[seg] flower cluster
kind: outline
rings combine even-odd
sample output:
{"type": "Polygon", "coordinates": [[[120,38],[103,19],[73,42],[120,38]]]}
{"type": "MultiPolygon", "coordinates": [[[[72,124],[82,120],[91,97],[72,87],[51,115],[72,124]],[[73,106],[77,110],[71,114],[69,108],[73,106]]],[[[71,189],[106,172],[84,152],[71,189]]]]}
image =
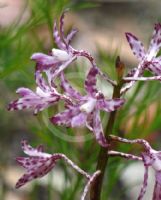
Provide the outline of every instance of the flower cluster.
{"type": "MultiPolygon", "coordinates": [[[[161,80],[161,57],[156,57],[161,47],[161,24],[156,24],[148,52],[146,52],[141,42],[131,33],[126,33],[127,39],[134,54],[139,59],[139,66],[129,72],[127,76],[123,77],[122,71],[119,75],[119,68],[118,71],[118,81],[111,80],[108,75],[104,74],[97,65],[92,56],[87,52],[83,50],[76,50],[71,46],[71,42],[77,31],[76,29],[72,29],[66,36],[64,33],[64,21],[65,11],[60,18],[59,27],[56,21],[54,24],[53,36],[58,49],[53,48],[49,54],[40,53],[35,53],[30,57],[36,63],[35,76],[35,81],[37,85],[35,92],[27,88],[22,87],[17,90],[17,92],[21,97],[9,104],[9,110],[14,110],[31,109],[35,114],[49,107],[59,103],[59,101],[64,101],[65,105],[65,110],[50,117],[50,121],[55,125],[60,125],[68,127],[87,127],[94,135],[101,148],[107,148],[107,156],[120,156],[128,159],[142,161],[145,167],[144,181],[139,195],[138,200],[142,200],[146,190],[148,175],[148,170],[150,166],[156,171],[156,181],[154,191],[153,200],[157,200],[160,199],[161,193],[161,151],[158,152],[152,149],[148,142],[141,139],[129,140],[115,136],[105,136],[101,120],[100,111],[111,112],[118,110],[123,105],[125,101],[121,96],[123,94],[138,80],[144,81],[153,80],[161,80]],[[73,88],[66,78],[64,70],[74,61],[80,56],[88,60],[91,65],[84,82],[84,87],[85,93],[83,96],[80,92],[73,88]],[[108,148],[111,141],[115,141],[133,144],[138,143],[142,145],[145,149],[140,156],[109,150],[108,148]],[[116,88],[118,94],[108,100],[103,93],[97,89],[97,77],[99,76],[109,82],[114,89],[114,95],[116,88]],[[151,77],[143,77],[143,74],[146,69],[150,71],[155,75],[151,77]],[[59,78],[59,84],[54,81],[59,78]],[[61,88],[61,94],[57,88],[61,88]],[[119,98],[114,98],[116,96],[119,98]]],[[[53,169],[58,160],[62,159],[88,180],[80,200],[84,200],[89,189],[101,172],[98,170],[92,175],[90,175],[81,169],[63,154],[60,153],[50,154],[43,152],[43,147],[32,148],[26,141],[22,141],[22,149],[30,157],[26,158],[23,157],[17,158],[18,163],[28,171],[17,181],[16,188],[18,188],[35,178],[39,178],[45,175],[53,169]]]]}
{"type": "Polygon", "coordinates": [[[34,53],[30,58],[36,62],[35,79],[37,85],[36,92],[34,92],[27,88],[19,88],[16,92],[20,94],[21,98],[10,103],[9,106],[9,110],[32,109],[35,114],[40,111],[59,102],[61,100],[65,101],[65,104],[67,109],[63,112],[59,113],[51,118],[51,123],[59,125],[64,125],[68,127],[74,127],[85,126],[89,128],[94,134],[99,144],[103,146],[107,146],[108,144],[106,140],[104,135],[100,117],[100,110],[107,112],[111,112],[117,109],[124,104],[124,100],[118,98],[114,99],[106,99],[102,92],[98,91],[96,87],[97,77],[99,75],[104,78],[112,84],[115,84],[115,81],[109,79],[97,66],[92,56],[88,52],[81,50],[76,50],[69,44],[77,31],[73,28],[67,36],[65,36],[64,31],[64,17],[65,13],[63,13],[60,19],[60,26],[59,30],[58,30],[56,21],[54,27],[54,38],[57,45],[60,49],[52,49],[52,52],[48,55],[41,53],[34,53]],[[78,56],[82,56],[90,61],[91,65],[85,81],[85,89],[87,94],[84,96],[74,89],[65,78],[64,73],[65,68],[68,67],[78,56]],[[57,87],[54,80],[57,78],[60,79],[61,83],[60,87],[62,87],[64,91],[64,94],[60,94],[57,90],[57,87]]]}

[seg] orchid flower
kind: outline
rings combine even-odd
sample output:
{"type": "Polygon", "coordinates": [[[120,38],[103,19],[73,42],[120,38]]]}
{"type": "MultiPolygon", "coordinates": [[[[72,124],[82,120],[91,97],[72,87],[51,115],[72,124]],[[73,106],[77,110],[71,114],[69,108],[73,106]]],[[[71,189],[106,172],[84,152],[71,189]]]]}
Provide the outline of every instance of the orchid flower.
{"type": "Polygon", "coordinates": [[[63,72],[61,75],[61,85],[65,92],[65,95],[69,96],[70,100],[71,98],[73,103],[72,105],[66,105],[67,109],[64,111],[56,115],[51,118],[51,122],[58,125],[65,125],[71,127],[76,127],[85,126],[91,130],[94,134],[99,144],[103,146],[107,146],[107,142],[104,135],[100,117],[100,110],[104,111],[109,112],[113,111],[117,109],[124,103],[124,99],[114,99],[106,100],[103,94],[98,91],[96,87],[96,77],[99,73],[97,69],[98,68],[92,67],[89,72],[85,81],[85,88],[87,95],[83,96],[73,88],[72,87],[65,78],[63,72]]]}
{"type": "Polygon", "coordinates": [[[149,167],[152,167],[154,169],[155,173],[155,185],[153,193],[153,199],[151,200],[159,200],[161,196],[161,151],[157,151],[152,148],[147,141],[146,141],[142,139],[138,139],[130,140],[115,136],[111,135],[110,138],[112,140],[122,142],[124,143],[135,144],[137,143],[142,145],[144,147],[144,151],[141,154],[141,156],[135,156],[131,154],[121,153],[123,152],[109,151],[108,154],[110,156],[119,156],[123,157],[127,159],[136,160],[142,161],[144,165],[145,169],[143,185],[142,186],[139,195],[138,200],[142,200],[146,191],[148,176],[148,171],[149,167]]]}
{"type": "Polygon", "coordinates": [[[34,53],[31,57],[31,59],[35,61],[38,65],[37,69],[35,70],[41,71],[45,71],[51,68],[54,68],[50,72],[53,79],[54,79],[69,65],[76,59],[81,56],[82,57],[84,57],[89,60],[91,64],[93,67],[97,67],[100,74],[104,79],[113,85],[116,85],[116,82],[112,80],[98,68],[95,62],[93,57],[87,52],[83,50],[77,50],[73,48],[70,44],[73,38],[77,32],[77,29],[72,29],[67,36],[65,36],[64,31],[64,21],[65,13],[64,11],[60,18],[60,22],[59,24],[60,26],[58,31],[57,24],[55,21],[54,26],[53,35],[55,42],[59,49],[55,49],[54,47],[49,55],[47,55],[43,53],[34,53]]]}
{"type": "Polygon", "coordinates": [[[125,86],[122,90],[122,94],[123,93],[126,91],[134,84],[135,80],[143,80],[145,79],[146,81],[146,77],[139,77],[141,76],[144,70],[149,70],[155,75],[154,77],[150,77],[150,79],[147,76],[147,80],[157,80],[161,80],[161,56],[157,57],[156,57],[161,47],[161,24],[156,24],[154,28],[154,30],[150,44],[149,48],[146,53],[144,46],[141,41],[139,41],[137,37],[130,33],[126,33],[126,37],[129,44],[132,50],[134,55],[136,56],[139,61],[139,64],[134,73],[132,77],[125,77],[124,80],[130,81],[131,79],[131,82],[125,86]]]}
{"type": "Polygon", "coordinates": [[[85,177],[88,180],[83,192],[83,194],[81,196],[81,200],[85,200],[85,198],[89,190],[90,186],[92,183],[100,173],[100,171],[96,171],[93,175],[90,175],[80,168],[68,158],[63,154],[58,153],[52,154],[45,153],[43,150],[43,146],[41,145],[36,148],[32,148],[25,139],[21,143],[24,153],[28,155],[30,157],[19,157],[16,159],[19,164],[26,169],[26,173],[18,180],[16,184],[16,188],[19,188],[23,186],[27,183],[33,180],[33,179],[40,178],[44,176],[50,172],[55,166],[58,160],[62,159],[67,163],[79,173],[85,177]]]}
{"type": "Polygon", "coordinates": [[[18,89],[17,90],[16,92],[22,97],[17,100],[13,101],[9,104],[8,110],[13,110],[32,109],[34,112],[34,114],[37,114],[37,112],[42,111],[42,110],[59,101],[59,99],[63,97],[56,91],[56,88],[47,83],[45,79],[40,72],[37,71],[35,74],[36,80],[37,85],[36,92],[34,92],[31,90],[27,88],[22,87],[18,89]]]}
{"type": "Polygon", "coordinates": [[[53,35],[55,42],[59,49],[57,49],[53,48],[50,54],[51,55],[47,55],[42,53],[34,53],[31,57],[32,60],[36,61],[37,64],[39,64],[36,70],[39,71],[44,71],[52,68],[55,70],[52,70],[52,77],[53,79],[71,63],[76,59],[76,57],[73,52],[73,49],[70,44],[71,41],[77,32],[77,30],[76,29],[72,29],[70,33],[65,37],[64,30],[64,21],[65,11],[60,18],[60,26],[59,31],[57,27],[57,23],[55,20],[53,35]]]}

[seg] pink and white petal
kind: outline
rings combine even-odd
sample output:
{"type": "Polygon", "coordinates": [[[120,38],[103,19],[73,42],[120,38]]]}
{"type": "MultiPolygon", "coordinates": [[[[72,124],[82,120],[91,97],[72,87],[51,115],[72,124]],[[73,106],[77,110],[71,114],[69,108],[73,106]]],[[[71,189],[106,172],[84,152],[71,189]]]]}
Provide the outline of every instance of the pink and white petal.
{"type": "Polygon", "coordinates": [[[72,126],[71,125],[71,122],[73,118],[74,117],[80,113],[79,108],[80,107],[73,107],[69,109],[68,109],[63,112],[59,113],[51,118],[50,117],[50,121],[54,124],[60,125],[64,125],[68,127],[72,126]]]}
{"type": "Polygon", "coordinates": [[[22,186],[28,182],[34,179],[39,178],[45,175],[50,171],[51,171],[54,166],[55,166],[56,162],[56,160],[51,157],[52,158],[45,158],[47,159],[43,162],[39,162],[35,164],[37,165],[33,165],[32,168],[28,169],[26,173],[20,178],[16,184],[16,188],[18,188],[22,186]]]}
{"type": "Polygon", "coordinates": [[[150,43],[149,49],[147,55],[148,55],[148,59],[151,60],[151,58],[152,58],[156,56],[158,52],[161,47],[161,24],[159,23],[155,25],[154,30],[152,37],[152,39],[150,43]]]}
{"type": "Polygon", "coordinates": [[[146,65],[147,69],[148,69],[154,74],[158,76],[161,75],[161,55],[160,57],[154,58],[153,57],[152,61],[148,62],[146,65]]]}
{"type": "Polygon", "coordinates": [[[58,67],[56,69],[53,74],[53,79],[57,77],[63,70],[66,70],[64,69],[68,67],[68,65],[70,65],[76,58],[76,56],[71,57],[68,61],[67,61],[63,63],[58,67]]]}
{"type": "Polygon", "coordinates": [[[39,96],[40,94],[33,93],[32,90],[30,94],[23,97],[17,100],[11,102],[8,107],[8,110],[12,111],[15,110],[29,109],[33,109],[35,114],[40,111],[41,111],[46,108],[55,103],[60,99],[60,97],[56,95],[52,95],[42,96],[42,93],[45,95],[45,94],[42,90],[41,95],[41,96],[39,96]]]}
{"type": "Polygon", "coordinates": [[[49,158],[53,155],[45,153],[41,151],[37,148],[32,148],[28,143],[26,140],[22,140],[21,145],[22,149],[24,152],[26,154],[33,157],[38,157],[49,158]]]}
{"type": "Polygon", "coordinates": [[[96,83],[97,81],[96,77],[98,74],[98,69],[95,67],[91,67],[91,68],[88,73],[85,81],[85,88],[87,92],[90,96],[95,97],[95,96],[98,91],[96,87],[96,83]]]}
{"type": "Polygon", "coordinates": [[[48,87],[47,83],[42,74],[40,71],[35,71],[35,77],[36,83],[39,87],[40,88],[43,90],[41,91],[48,92],[50,91],[49,85],[48,87]]]}
{"type": "Polygon", "coordinates": [[[80,112],[80,113],[73,117],[71,121],[71,126],[74,127],[82,127],[86,125],[87,115],[86,113],[80,112]]]}
{"type": "Polygon", "coordinates": [[[62,40],[62,39],[59,34],[59,32],[57,28],[57,24],[55,21],[54,26],[53,35],[55,42],[59,49],[66,50],[67,50],[65,45],[63,41],[62,40]]]}
{"type": "Polygon", "coordinates": [[[31,57],[32,60],[36,61],[36,62],[41,64],[44,65],[50,66],[55,65],[60,62],[58,61],[60,60],[58,60],[53,56],[48,55],[41,53],[34,53],[31,57]]]}
{"type": "Polygon", "coordinates": [[[20,94],[23,97],[17,100],[15,100],[9,103],[8,110],[12,111],[15,110],[19,110],[26,109],[32,107],[30,106],[31,100],[34,96],[35,98],[35,93],[31,90],[27,88],[19,88],[16,92],[20,94]]]}
{"type": "Polygon", "coordinates": [[[123,99],[118,99],[120,98],[116,99],[107,100],[103,98],[101,100],[100,98],[97,102],[97,108],[101,110],[103,110],[107,112],[111,112],[118,109],[119,108],[124,104],[125,100],[123,99]]]}
{"type": "Polygon", "coordinates": [[[33,175],[35,174],[27,173],[23,175],[17,182],[15,188],[17,189],[23,186],[24,185],[28,182],[34,179],[33,175]]]}
{"type": "Polygon", "coordinates": [[[35,156],[37,157],[17,157],[16,160],[18,163],[26,169],[30,170],[31,169],[40,167],[42,163],[47,161],[49,159],[45,157],[39,157],[35,156]]]}
{"type": "Polygon", "coordinates": [[[92,128],[93,126],[93,132],[95,136],[97,141],[101,146],[105,147],[109,146],[108,145],[107,141],[104,135],[103,129],[100,117],[100,112],[97,110],[95,110],[93,116],[93,123],[92,128]]]}
{"type": "Polygon", "coordinates": [[[66,80],[63,72],[62,72],[60,76],[61,82],[61,86],[66,94],[67,95],[68,95],[72,98],[79,100],[82,98],[81,94],[72,87],[67,80],[67,78],[66,80]]]}
{"type": "Polygon", "coordinates": [[[68,34],[66,38],[66,41],[68,45],[69,45],[72,40],[78,31],[77,29],[73,28],[68,34]]]}
{"type": "Polygon", "coordinates": [[[18,88],[16,91],[16,93],[20,95],[22,97],[27,96],[33,94],[33,91],[28,88],[20,87],[22,88],[18,88]]]}
{"type": "Polygon", "coordinates": [[[60,18],[60,33],[66,47],[66,50],[68,48],[65,37],[64,30],[64,22],[65,14],[67,11],[67,10],[63,12],[60,18]]]}
{"type": "Polygon", "coordinates": [[[145,57],[145,50],[143,45],[139,39],[137,37],[130,33],[126,33],[126,37],[129,44],[132,50],[134,55],[140,60],[138,61],[142,61],[145,57]]]}

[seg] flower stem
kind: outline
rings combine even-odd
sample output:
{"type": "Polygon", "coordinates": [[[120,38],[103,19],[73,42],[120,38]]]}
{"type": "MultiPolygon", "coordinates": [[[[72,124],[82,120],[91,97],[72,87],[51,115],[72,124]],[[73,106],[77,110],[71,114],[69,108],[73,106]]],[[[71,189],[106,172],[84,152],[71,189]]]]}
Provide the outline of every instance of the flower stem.
{"type": "MultiPolygon", "coordinates": [[[[96,170],[100,170],[101,172],[99,176],[98,176],[96,181],[94,181],[91,187],[90,194],[90,200],[100,200],[101,198],[101,192],[103,181],[104,176],[108,161],[108,153],[107,153],[109,149],[108,148],[100,147],[101,148],[99,153],[98,158],[96,170]]],[[[108,137],[112,132],[114,125],[117,111],[116,110],[112,112],[111,111],[109,118],[105,131],[105,136],[109,144],[110,144],[110,138],[108,137]]],[[[115,87],[114,85],[113,98],[120,98],[120,91],[123,84],[123,83],[120,76],[120,72],[117,66],[121,64],[121,66],[119,67],[122,67],[122,64],[118,58],[116,61],[117,72],[118,74],[119,80],[118,78],[118,83],[115,87]]]]}

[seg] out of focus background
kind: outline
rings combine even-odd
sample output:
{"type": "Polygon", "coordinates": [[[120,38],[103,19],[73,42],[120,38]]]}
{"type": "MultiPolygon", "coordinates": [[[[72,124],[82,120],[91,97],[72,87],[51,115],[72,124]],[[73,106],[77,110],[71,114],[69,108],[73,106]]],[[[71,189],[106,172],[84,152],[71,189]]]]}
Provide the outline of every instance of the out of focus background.
{"type": "MultiPolygon", "coordinates": [[[[62,162],[59,162],[51,174],[40,180],[35,181],[18,190],[14,188],[16,182],[25,171],[16,164],[15,157],[23,155],[20,144],[22,139],[26,139],[34,146],[41,144],[45,145],[47,151],[51,153],[58,152],[64,153],[81,167],[91,173],[95,170],[96,163],[99,147],[87,129],[73,130],[62,127],[57,127],[50,124],[48,119],[54,111],[59,110],[59,107],[44,111],[36,116],[32,116],[32,111],[17,111],[11,112],[7,111],[7,106],[9,102],[17,98],[16,89],[21,86],[31,88],[35,90],[36,85],[34,79],[34,63],[29,59],[34,52],[40,52],[47,53],[55,46],[52,35],[53,25],[53,21],[58,19],[64,9],[71,8],[67,14],[65,20],[65,30],[67,33],[72,26],[77,27],[79,31],[72,44],[77,49],[83,49],[89,51],[95,58],[98,65],[104,72],[115,78],[114,62],[118,54],[126,66],[126,70],[137,66],[138,62],[132,53],[125,37],[125,32],[130,32],[137,36],[144,43],[147,48],[152,34],[153,28],[155,23],[161,22],[161,1],[157,0],[91,0],[87,1],[75,0],[0,0],[0,92],[1,96],[0,101],[0,128],[1,126],[0,139],[0,200],[63,200],[69,200],[78,199],[85,183],[83,178],[76,173],[62,162]]],[[[159,82],[144,83],[140,82],[135,85],[126,95],[127,102],[118,114],[118,120],[116,123],[114,133],[119,133],[126,137],[133,138],[139,137],[147,139],[156,149],[161,149],[161,86],[159,82]]],[[[104,189],[102,200],[113,199],[111,200],[132,199],[136,199],[138,191],[143,179],[143,167],[141,163],[135,163],[115,158],[111,158],[105,180],[104,189]]],[[[66,70],[66,75],[71,82],[77,89],[82,90],[83,82],[89,63],[80,59],[74,65],[76,66],[66,70]]],[[[111,89],[109,85],[103,81],[98,81],[98,86],[109,98],[111,94],[111,89]]],[[[124,146],[122,145],[117,147],[120,151],[138,153],[139,147],[124,146]]],[[[149,182],[149,189],[144,199],[151,199],[154,175],[152,170],[149,182]]],[[[102,113],[103,124],[106,125],[108,118],[108,114],[102,113]]]]}

